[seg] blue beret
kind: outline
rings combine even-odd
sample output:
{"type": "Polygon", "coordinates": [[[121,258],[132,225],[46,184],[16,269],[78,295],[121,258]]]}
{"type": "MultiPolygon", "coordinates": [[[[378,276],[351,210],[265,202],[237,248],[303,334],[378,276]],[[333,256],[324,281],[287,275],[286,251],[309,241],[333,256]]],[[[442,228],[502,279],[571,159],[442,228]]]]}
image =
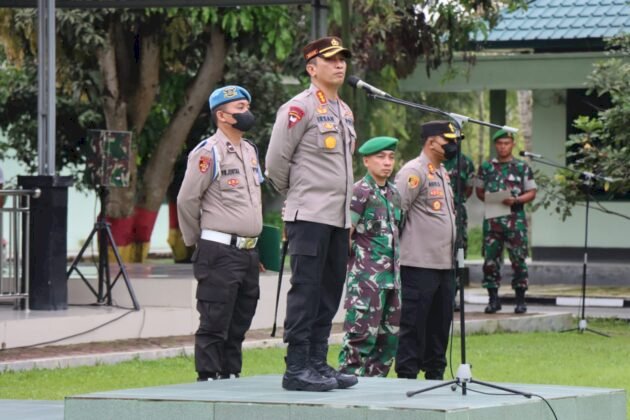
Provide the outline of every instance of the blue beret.
{"type": "Polygon", "coordinates": [[[372,138],[366,141],[358,150],[361,155],[367,156],[372,155],[384,150],[395,150],[398,142],[398,139],[391,137],[386,137],[382,136],[372,138]]]}
{"type": "Polygon", "coordinates": [[[514,138],[512,133],[507,131],[503,129],[501,129],[494,133],[494,134],[492,137],[492,139],[495,143],[498,139],[503,138],[509,138],[513,139],[514,138]]]}
{"type": "Polygon", "coordinates": [[[210,110],[213,111],[218,106],[234,101],[244,99],[251,103],[251,96],[249,92],[244,88],[239,86],[233,85],[229,86],[222,87],[213,91],[209,98],[209,102],[210,110]]]}

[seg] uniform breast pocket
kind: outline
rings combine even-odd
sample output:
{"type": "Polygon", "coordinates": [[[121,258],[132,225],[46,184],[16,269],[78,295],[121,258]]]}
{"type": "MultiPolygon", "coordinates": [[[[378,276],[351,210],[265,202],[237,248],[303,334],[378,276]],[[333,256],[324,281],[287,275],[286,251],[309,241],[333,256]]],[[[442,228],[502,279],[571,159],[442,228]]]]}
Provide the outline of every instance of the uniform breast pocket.
{"type": "Polygon", "coordinates": [[[240,196],[242,195],[242,192],[245,187],[245,177],[241,174],[235,174],[233,175],[222,175],[219,180],[221,192],[221,197],[227,201],[231,201],[233,200],[238,201],[240,196]]]}
{"type": "Polygon", "coordinates": [[[327,153],[342,153],[341,144],[341,134],[337,126],[331,123],[320,123],[318,126],[318,147],[322,152],[327,153]]]}
{"type": "Polygon", "coordinates": [[[445,209],[446,203],[444,198],[433,198],[428,198],[426,203],[428,211],[431,214],[441,216],[445,214],[445,209]]]}

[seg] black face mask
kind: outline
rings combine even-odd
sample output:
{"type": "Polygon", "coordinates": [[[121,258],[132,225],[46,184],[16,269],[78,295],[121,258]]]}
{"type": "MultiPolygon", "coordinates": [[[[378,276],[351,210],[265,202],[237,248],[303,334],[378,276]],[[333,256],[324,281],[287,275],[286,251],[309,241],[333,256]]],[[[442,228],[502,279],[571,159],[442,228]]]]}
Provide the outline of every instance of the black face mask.
{"type": "Polygon", "coordinates": [[[231,125],[236,129],[242,132],[247,132],[255,125],[256,119],[251,111],[248,110],[241,113],[236,113],[230,114],[237,122],[231,125]]]}
{"type": "Polygon", "coordinates": [[[442,147],[444,151],[444,155],[446,160],[449,160],[455,157],[456,157],[458,148],[457,144],[454,142],[448,142],[448,143],[442,146],[442,147]]]}

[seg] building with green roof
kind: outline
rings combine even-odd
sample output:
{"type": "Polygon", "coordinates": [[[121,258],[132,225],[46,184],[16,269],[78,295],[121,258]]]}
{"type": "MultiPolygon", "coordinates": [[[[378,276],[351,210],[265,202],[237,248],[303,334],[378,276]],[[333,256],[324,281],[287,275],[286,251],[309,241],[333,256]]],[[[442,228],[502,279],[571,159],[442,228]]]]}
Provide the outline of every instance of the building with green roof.
{"type": "MultiPolygon", "coordinates": [[[[453,61],[457,76],[447,80],[445,76],[448,69],[440,68],[428,78],[423,64],[418,65],[416,71],[400,83],[403,91],[447,92],[488,90],[490,94],[490,121],[505,125],[506,101],[506,90],[531,90],[533,98],[532,121],[532,150],[547,159],[563,165],[566,161],[565,141],[574,130],[571,123],[579,115],[595,115],[597,107],[608,106],[607,98],[587,97],[585,88],[587,77],[593,70],[594,64],[605,59],[605,39],[630,31],[630,3],[626,0],[534,0],[529,3],[527,9],[503,13],[501,21],[488,35],[487,40],[477,39],[482,52],[477,55],[475,65],[471,67],[460,58],[453,61]]],[[[548,260],[581,259],[583,255],[585,214],[585,206],[576,206],[571,217],[562,222],[559,215],[540,209],[532,214],[532,256],[534,260],[548,260]]],[[[589,217],[589,256],[592,261],[630,260],[630,223],[616,216],[597,211],[592,208],[589,217]]],[[[630,203],[622,201],[607,201],[603,205],[614,212],[630,215],[630,203]]],[[[533,164],[535,168],[549,174],[555,173],[555,169],[541,164],[533,164]]]]}

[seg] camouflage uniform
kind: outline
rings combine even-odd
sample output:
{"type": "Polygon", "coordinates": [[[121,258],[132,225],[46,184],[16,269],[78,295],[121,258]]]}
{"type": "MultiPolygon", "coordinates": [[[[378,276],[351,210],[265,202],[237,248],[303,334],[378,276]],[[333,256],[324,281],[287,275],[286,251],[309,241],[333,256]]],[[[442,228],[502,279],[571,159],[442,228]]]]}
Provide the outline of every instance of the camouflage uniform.
{"type": "Polygon", "coordinates": [[[467,235],[468,219],[467,210],[464,204],[467,202],[466,192],[466,188],[474,186],[475,171],[474,162],[467,156],[461,153],[459,177],[460,181],[459,190],[457,188],[456,181],[458,175],[456,170],[457,158],[442,162],[449,175],[450,179],[450,184],[455,195],[455,202],[458,203],[461,199],[461,207],[456,207],[461,211],[457,215],[457,226],[462,226],[462,237],[464,254],[467,255],[468,233],[467,235]],[[460,197],[456,196],[459,191],[460,197]]]}
{"type": "MultiPolygon", "coordinates": [[[[502,260],[504,241],[506,246],[513,270],[512,289],[527,289],[528,281],[528,270],[525,260],[528,255],[528,238],[526,217],[523,204],[517,204],[512,206],[510,215],[484,220],[483,227],[484,244],[483,249],[485,259],[483,268],[484,276],[482,286],[488,289],[499,288],[501,277],[500,272],[502,260]]],[[[536,188],[532,170],[526,162],[514,158],[508,162],[500,162],[495,158],[482,164],[478,172],[477,187],[483,189],[487,192],[496,192],[502,190],[508,190],[515,197],[525,192],[536,188]]]]}
{"type": "Polygon", "coordinates": [[[340,370],[360,376],[387,376],[396,353],[400,320],[401,301],[400,296],[399,229],[402,216],[400,196],[394,184],[388,181],[383,190],[376,183],[369,173],[364,178],[354,184],[352,201],[350,206],[352,223],[355,228],[352,238],[352,252],[348,265],[345,305],[346,313],[344,328],[346,332],[339,358],[340,370]]]}

